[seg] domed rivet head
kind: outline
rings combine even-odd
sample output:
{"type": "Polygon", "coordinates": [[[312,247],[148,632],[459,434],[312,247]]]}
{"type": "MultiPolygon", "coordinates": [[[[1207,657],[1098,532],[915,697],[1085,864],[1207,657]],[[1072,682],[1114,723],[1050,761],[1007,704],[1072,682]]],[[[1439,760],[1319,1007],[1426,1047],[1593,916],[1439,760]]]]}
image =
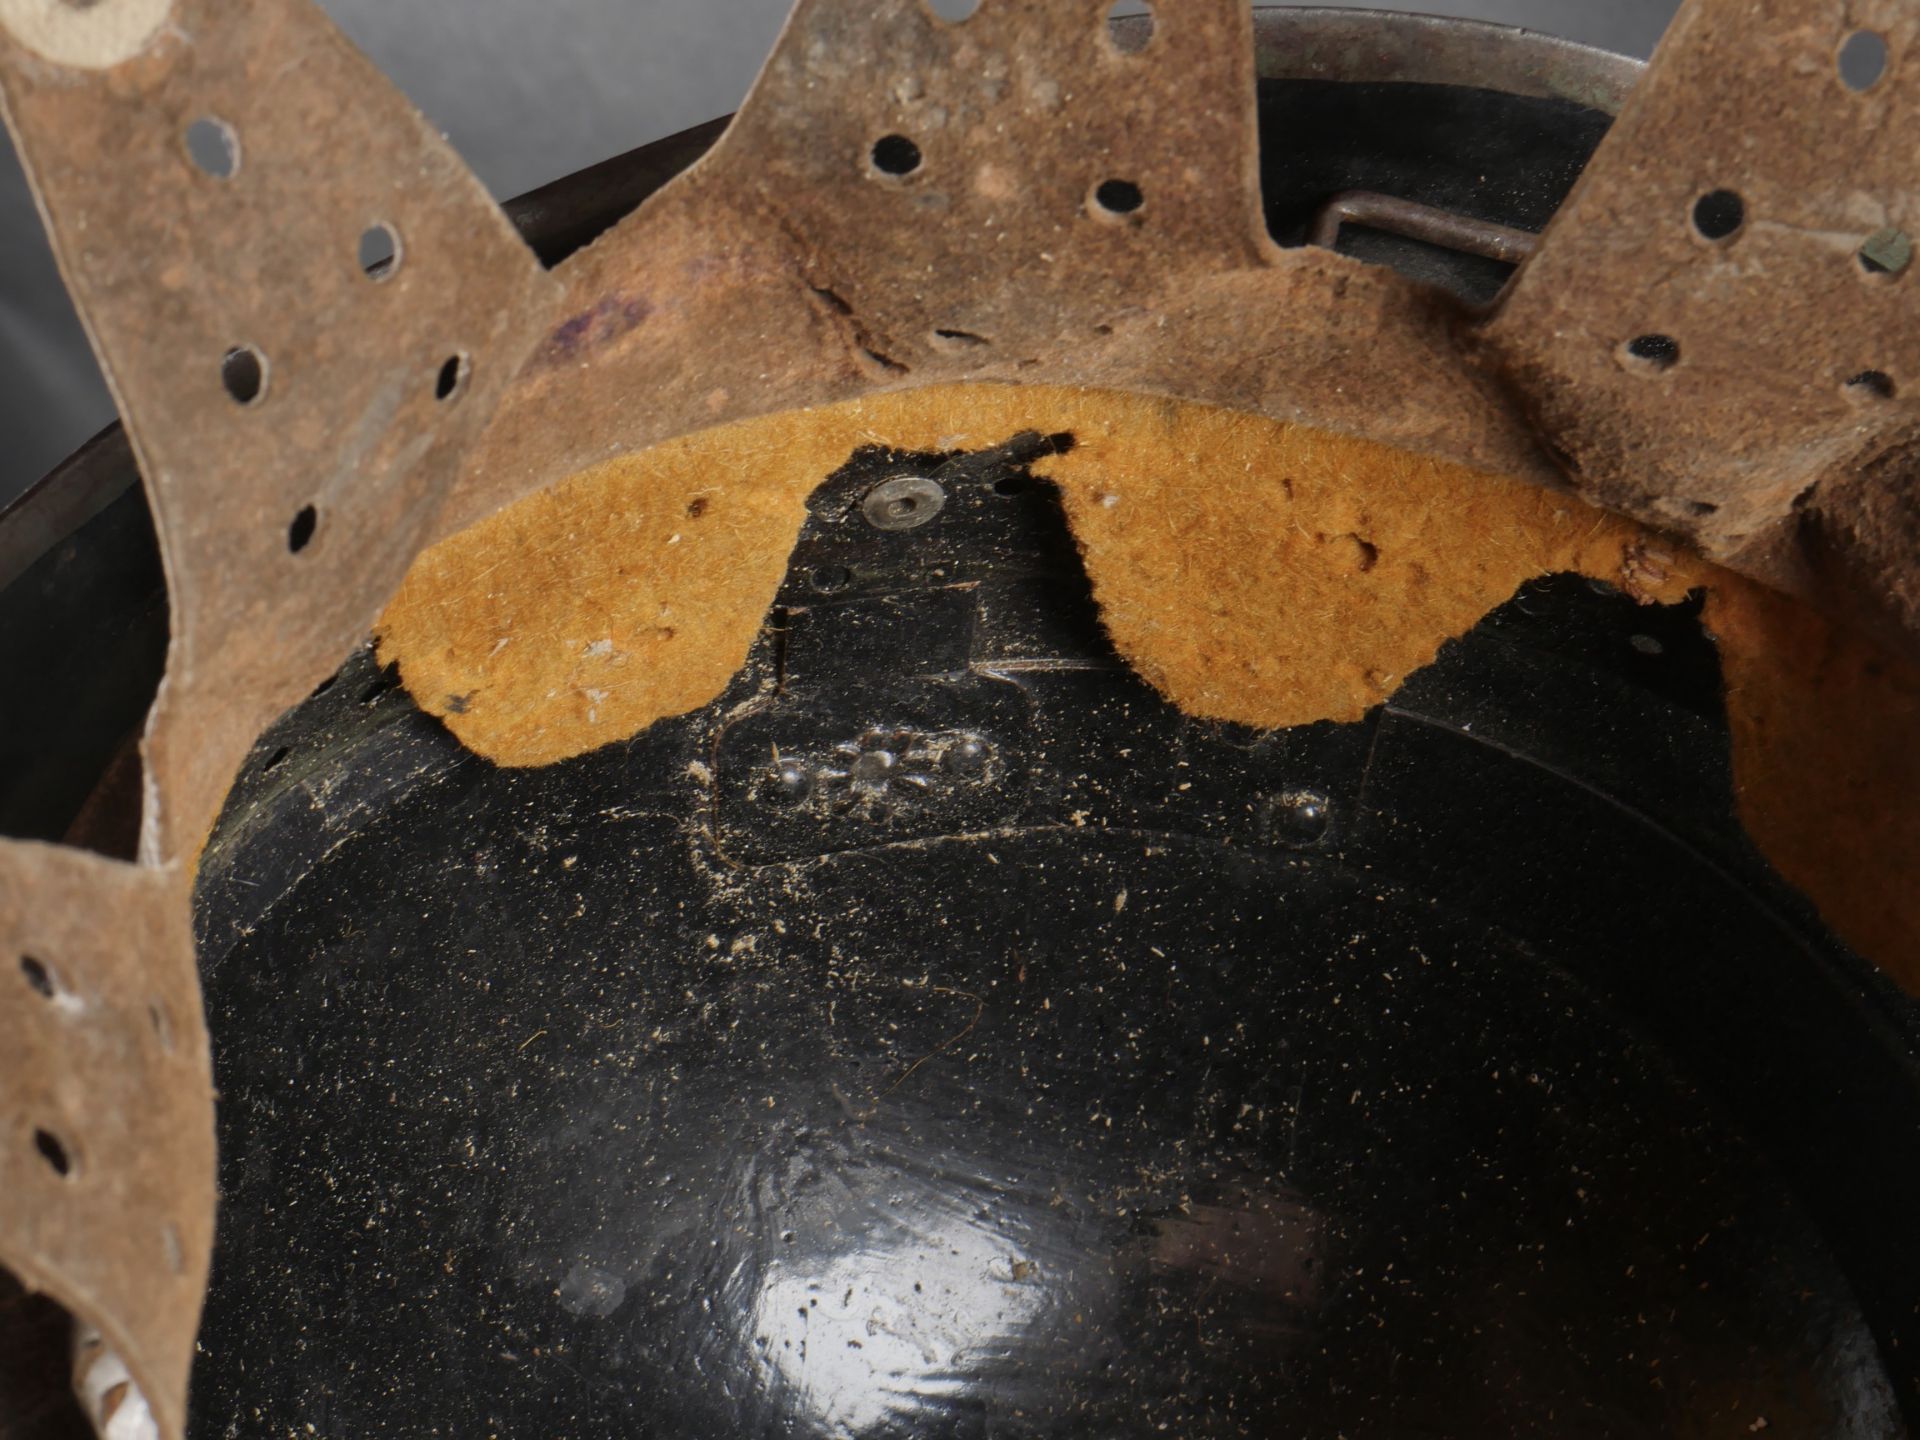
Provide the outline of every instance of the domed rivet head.
{"type": "Polygon", "coordinates": [[[927,523],[940,513],[946,502],[946,492],[938,482],[923,477],[903,476],[883,482],[868,493],[862,503],[862,513],[870,525],[884,531],[901,531],[916,528],[927,523]]]}

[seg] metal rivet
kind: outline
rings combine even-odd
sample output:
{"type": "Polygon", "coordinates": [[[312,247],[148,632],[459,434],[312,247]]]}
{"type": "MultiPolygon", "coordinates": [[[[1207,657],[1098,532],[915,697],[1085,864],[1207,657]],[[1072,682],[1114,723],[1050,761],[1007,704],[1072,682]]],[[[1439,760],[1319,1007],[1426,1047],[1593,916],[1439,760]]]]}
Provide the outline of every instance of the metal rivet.
{"type": "Polygon", "coordinates": [[[1843,84],[1852,91],[1863,92],[1873,88],[1885,76],[1889,60],[1889,47],[1884,37],[1871,30],[1856,30],[1845,38],[1836,56],[1836,67],[1843,84]]]}
{"type": "Polygon", "coordinates": [[[1327,795],[1311,790],[1294,790],[1267,797],[1260,815],[1260,829],[1264,838],[1273,843],[1296,846],[1306,846],[1317,842],[1327,830],[1331,817],[1331,805],[1327,795]]]}
{"type": "Polygon", "coordinates": [[[985,770],[990,753],[987,743],[981,738],[974,736],[965,736],[948,748],[942,757],[941,764],[949,773],[969,778],[978,776],[985,770]]]}
{"type": "Polygon", "coordinates": [[[1863,270],[1875,275],[1898,275],[1904,272],[1912,262],[1914,251],[1912,239],[1902,230],[1896,227],[1886,227],[1869,236],[1859,247],[1857,258],[1863,270]]]}
{"type": "Polygon", "coordinates": [[[849,769],[851,778],[856,784],[884,788],[896,765],[896,756],[890,751],[883,749],[863,751],[853,762],[849,769]]]}
{"type": "Polygon", "coordinates": [[[796,761],[783,761],[777,766],[772,783],[765,792],[768,799],[780,804],[797,805],[806,800],[812,792],[814,780],[811,770],[805,765],[796,761]]]}
{"type": "Polygon", "coordinates": [[[869,523],[878,529],[888,531],[908,530],[927,523],[940,513],[946,502],[946,493],[940,484],[924,477],[906,476],[885,481],[868,493],[862,504],[862,512],[869,523]]]}

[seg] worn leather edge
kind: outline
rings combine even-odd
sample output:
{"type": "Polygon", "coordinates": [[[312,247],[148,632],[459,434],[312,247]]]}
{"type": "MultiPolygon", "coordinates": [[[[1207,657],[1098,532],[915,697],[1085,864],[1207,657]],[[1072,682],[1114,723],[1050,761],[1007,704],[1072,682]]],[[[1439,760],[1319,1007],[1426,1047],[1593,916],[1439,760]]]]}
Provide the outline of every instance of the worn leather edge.
{"type": "Polygon", "coordinates": [[[1561,465],[1571,487],[1591,500],[1685,539],[1716,560],[1876,629],[1912,653],[1920,636],[1920,491],[1911,457],[1920,443],[1920,308],[1910,256],[1920,220],[1914,147],[1899,142],[1920,124],[1920,86],[1910,77],[1920,39],[1920,16],[1903,0],[1685,0],[1642,81],[1480,335],[1475,350],[1561,465]],[[1885,68],[1869,83],[1840,58],[1850,42],[1885,47],[1885,68]]]}
{"type": "MultiPolygon", "coordinates": [[[[447,144],[307,0],[176,0],[169,19],[110,62],[72,69],[0,22],[0,97],[62,269],[121,412],[153,506],[171,597],[170,667],[149,722],[141,866],[45,847],[0,845],[0,983],[27,998],[0,1018],[7,1081],[0,1158],[22,1182],[0,1184],[0,1260],[102,1334],[139,1386],[167,1440],[179,1435],[213,1225],[215,1164],[207,1044],[190,929],[192,858],[255,734],[332,670],[357,641],[430,528],[454,469],[543,326],[557,288],[447,144]],[[58,1177],[25,1114],[38,1105],[75,1136],[70,1175],[58,1177]],[[401,239],[398,268],[369,275],[358,251],[363,229],[386,223],[401,239]],[[162,1022],[104,999],[107,984],[149,994],[162,1022]],[[261,360],[250,394],[223,357],[244,346],[261,360]],[[31,990],[28,960],[72,988],[46,1000],[31,990]],[[129,1038],[143,1026],[166,1034],[172,1051],[129,1038]],[[173,1228],[164,1246],[148,1233],[163,1215],[173,1228]]],[[[86,18],[104,25],[134,0],[99,0],[86,18]]]]}
{"type": "MultiPolygon", "coordinates": [[[[196,45],[225,50],[236,76],[273,47],[240,40],[274,23],[317,24],[312,8],[271,0],[249,7],[179,0],[191,22],[162,27],[139,52],[89,79],[12,46],[0,58],[8,114],[154,493],[183,629],[148,748],[155,781],[146,857],[176,865],[192,852],[253,732],[331,666],[416,546],[605,455],[728,419],[943,380],[1048,378],[1198,398],[1279,418],[1302,418],[1553,484],[1561,475],[1536,439],[1539,394],[1510,366],[1491,379],[1463,371],[1458,309],[1405,281],[1321,254],[1274,255],[1250,226],[1251,61],[1230,0],[1170,14],[1174,47],[1127,59],[1098,49],[1097,12],[1038,3],[993,8],[1008,28],[976,30],[966,64],[942,31],[914,31],[898,68],[858,64],[883,27],[927,24],[910,0],[888,0],[857,15],[847,0],[804,0],[766,73],[793,86],[763,81],[748,109],[766,138],[739,141],[567,268],[565,300],[467,470],[455,474],[466,433],[452,434],[436,474],[396,465],[415,485],[358,532],[369,553],[334,575],[339,607],[313,606],[308,586],[274,578],[241,585],[226,634],[194,633],[210,614],[195,587],[252,567],[312,499],[313,474],[274,446],[235,456],[238,483],[208,487],[218,504],[190,507],[172,492],[197,463],[169,457],[161,440],[170,410],[142,390],[208,382],[182,355],[207,352],[151,324],[153,350],[129,359],[128,333],[102,323],[101,296],[163,297],[144,319],[166,321],[210,291],[192,278],[206,256],[102,272],[99,251],[69,242],[74,197],[50,193],[49,175],[93,189],[103,229],[154,218],[125,187],[111,188],[102,135],[146,141],[142,126],[104,126],[85,97],[135,103],[196,45]],[[886,81],[950,81],[958,108],[985,82],[1026,84],[1033,125],[1080,79],[1008,69],[1021,54],[1072,53],[1118,101],[1071,115],[1078,149],[1044,145],[946,185],[875,175],[848,145],[819,147],[820,131],[873,139],[873,124],[928,120],[943,103],[886,81]],[[1016,263],[970,270],[982,313],[951,317],[912,281],[930,251],[887,254],[877,273],[849,278],[844,264],[890,234],[917,242],[942,233],[925,218],[943,193],[960,247],[1006,244],[1016,263]],[[1091,163],[1116,157],[1148,182],[1143,210],[1097,214],[1091,163]],[[1085,284],[1049,278],[1054,234],[1074,240],[1085,284]],[[815,80],[839,66],[849,111],[821,116],[815,80]],[[1196,13],[1219,46],[1183,48],[1179,28],[1196,13]],[[739,170],[757,164],[787,179],[789,192],[739,170]],[[54,141],[94,164],[47,163],[54,141]],[[1091,119],[1106,111],[1128,129],[1108,138],[1091,119]],[[1067,206],[1053,187],[1061,174],[1078,176],[1067,206]],[[1185,106],[1159,127],[1150,111],[1159,103],[1185,106]],[[893,206],[880,220],[851,194],[893,206]]],[[[432,150],[440,143],[360,65],[348,90],[432,150]]],[[[464,413],[484,417],[520,338],[508,323],[464,413]]],[[[261,296],[315,298],[293,272],[255,266],[261,296]]],[[[1830,541],[1854,557],[1861,520],[1836,503],[1830,541]]],[[[547,312],[541,277],[508,264],[523,294],[526,317],[547,312]]],[[[358,152],[320,175],[350,190],[360,179],[358,152]]],[[[197,192],[184,230],[225,217],[197,192]]],[[[328,121],[355,114],[338,88],[323,91],[328,121]]],[[[309,393],[352,395],[359,381],[344,373],[309,393]]],[[[1781,549],[1749,531],[1739,554],[1774,555],[1781,549]]],[[[424,431],[410,421],[391,434],[393,455],[424,431]]],[[[308,425],[309,460],[335,447],[308,425]]],[[[180,87],[176,102],[211,93],[196,82],[180,87]]],[[[351,546],[321,530],[337,557],[351,546]]],[[[1678,67],[1664,47],[1655,72],[1678,67]]],[[[338,60],[337,37],[315,43],[338,60]]],[[[272,98],[289,101],[284,70],[272,98]]],[[[189,951],[168,962],[190,974],[189,951]]],[[[273,153],[248,141],[242,157],[273,153]]]]}
{"type": "Polygon", "coordinates": [[[102,1333],[130,1370],[169,1435],[184,1424],[185,1381],[212,1248],[214,1146],[210,1055],[195,972],[188,923],[188,878],[183,872],[130,865],[56,846],[0,841],[0,1054],[9,1058],[0,1098],[0,1263],[102,1333]]]}

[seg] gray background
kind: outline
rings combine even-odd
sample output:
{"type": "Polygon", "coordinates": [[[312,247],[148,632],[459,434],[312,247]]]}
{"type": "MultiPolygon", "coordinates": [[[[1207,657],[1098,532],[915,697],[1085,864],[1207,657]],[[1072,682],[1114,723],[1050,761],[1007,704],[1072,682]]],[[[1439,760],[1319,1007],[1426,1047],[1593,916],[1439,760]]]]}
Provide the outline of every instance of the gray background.
{"type": "MultiPolygon", "coordinates": [[[[322,0],[327,11],[442,130],[496,195],[506,197],[737,107],[775,36],[790,0],[322,0]]],[[[59,281],[11,146],[0,136],[0,485],[1,506],[112,419],[112,408],[59,281]]],[[[1643,57],[1652,51],[1676,0],[1411,0],[1406,8],[1522,24],[1643,57]]]]}

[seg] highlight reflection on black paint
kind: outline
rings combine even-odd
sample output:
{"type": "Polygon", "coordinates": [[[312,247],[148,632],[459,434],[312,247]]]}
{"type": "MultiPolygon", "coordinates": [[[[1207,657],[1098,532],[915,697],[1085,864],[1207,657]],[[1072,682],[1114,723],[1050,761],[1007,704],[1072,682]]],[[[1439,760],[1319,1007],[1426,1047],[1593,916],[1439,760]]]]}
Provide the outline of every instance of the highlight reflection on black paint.
{"type": "Polygon", "coordinates": [[[1019,481],[1033,441],[970,457],[861,452],[817,494],[769,630],[725,696],[628,742],[543,770],[496,770],[357,672],[266,737],[203,863],[198,913],[221,1092],[222,1228],[193,1398],[195,1436],[324,1422],[329,1431],[810,1440],[1277,1434],[1668,1434],[1706,1413],[1791,1434],[1896,1435],[1917,1256],[1853,1221],[1920,1189],[1911,1076],[1837,976],[1855,973],[1763,872],[1732,819],[1717,660],[1691,605],[1649,609],[1572,577],[1535,583],[1359,724],[1262,733],[1181,718],[1113,657],[1051,492],[1019,481]],[[948,502],[926,526],[886,533],[859,519],[858,496],[897,473],[939,474],[948,502]],[[878,786],[845,760],[921,754],[926,786],[878,786]]]}

